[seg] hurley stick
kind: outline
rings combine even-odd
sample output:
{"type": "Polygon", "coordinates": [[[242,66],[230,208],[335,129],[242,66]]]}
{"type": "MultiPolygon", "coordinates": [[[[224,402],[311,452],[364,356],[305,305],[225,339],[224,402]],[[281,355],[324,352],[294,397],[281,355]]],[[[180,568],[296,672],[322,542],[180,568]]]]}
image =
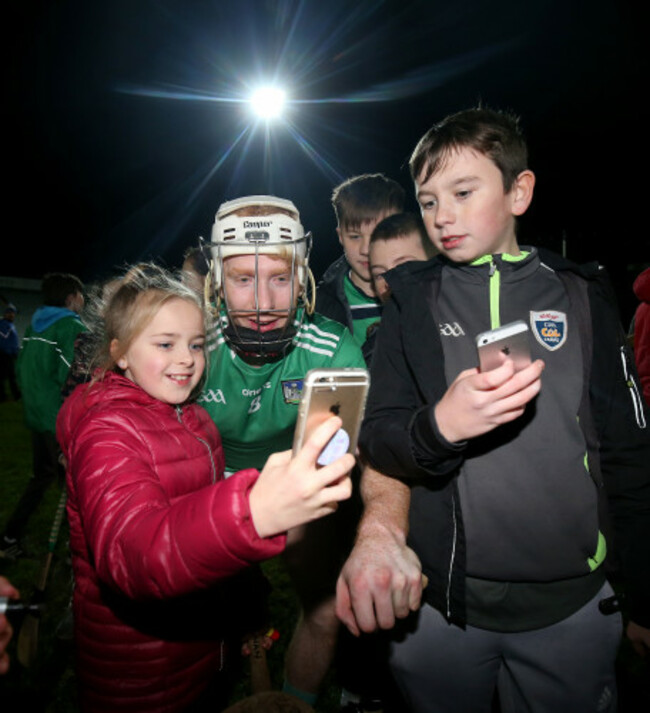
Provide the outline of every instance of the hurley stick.
{"type": "MultiPolygon", "coordinates": [[[[54,518],[48,541],[48,550],[39,579],[36,584],[31,600],[31,605],[37,605],[42,603],[44,599],[46,586],[53,558],[56,543],[65,512],[66,498],[66,491],[64,485],[54,518]]],[[[17,658],[22,665],[27,668],[32,666],[36,658],[37,651],[40,615],[28,612],[21,625],[17,640],[17,658]]]]}

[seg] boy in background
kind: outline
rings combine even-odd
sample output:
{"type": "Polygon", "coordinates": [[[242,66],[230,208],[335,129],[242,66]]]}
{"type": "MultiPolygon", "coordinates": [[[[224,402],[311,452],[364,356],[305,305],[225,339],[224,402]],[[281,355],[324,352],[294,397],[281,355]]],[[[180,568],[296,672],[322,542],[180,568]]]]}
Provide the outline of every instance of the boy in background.
{"type": "Polygon", "coordinates": [[[344,324],[349,329],[360,348],[365,341],[368,328],[381,317],[381,303],[374,291],[369,263],[369,251],[370,237],[376,225],[386,217],[404,210],[405,190],[397,183],[381,174],[363,174],[346,180],[333,190],[332,203],[337,219],[337,233],[344,254],[329,266],[318,285],[316,307],[318,313],[344,324]]]}
{"type": "Polygon", "coordinates": [[[390,216],[381,221],[372,232],[369,249],[369,262],[371,276],[375,293],[384,304],[390,297],[390,289],[385,278],[385,273],[401,264],[411,261],[426,261],[435,255],[436,251],[426,232],[424,225],[420,217],[412,213],[399,213],[390,216]]]}
{"type": "MultiPolygon", "coordinates": [[[[411,213],[397,213],[386,218],[377,224],[371,235],[369,250],[369,262],[373,288],[382,305],[386,303],[390,297],[390,290],[384,274],[398,265],[411,261],[424,261],[434,256],[436,251],[426,232],[421,217],[411,213]]],[[[376,321],[367,328],[366,337],[362,350],[367,363],[370,364],[380,321],[376,321]]]]}
{"type": "Polygon", "coordinates": [[[0,321],[0,401],[4,401],[6,397],[5,386],[6,381],[8,383],[12,397],[16,402],[20,397],[20,391],[17,384],[15,372],[15,363],[19,350],[19,340],[16,328],[14,324],[17,308],[11,303],[7,303],[4,309],[4,313],[3,317],[0,321]]]}
{"type": "MultiPolygon", "coordinates": [[[[600,267],[580,267],[554,254],[518,245],[514,226],[532,200],[535,178],[527,166],[527,149],[515,118],[485,109],[473,109],[446,118],[427,132],[412,154],[410,166],[427,231],[442,257],[428,263],[403,265],[388,276],[393,296],[384,313],[372,366],[371,390],[359,447],[372,467],[411,486],[408,527],[390,494],[394,489],[403,505],[403,485],[384,480],[383,505],[373,507],[373,516],[396,526],[400,564],[416,555],[428,580],[423,604],[404,635],[392,643],[390,666],[414,713],[488,710],[496,686],[503,711],[613,711],[616,707],[615,663],[622,619],[599,604],[613,596],[603,562],[616,541],[627,596],[628,636],[640,654],[650,648],[650,535],[647,514],[650,503],[650,441],[646,412],[638,406],[636,378],[609,282],[600,267]],[[498,368],[480,373],[476,366],[475,334],[521,318],[530,326],[533,363],[518,372],[506,356],[498,368]],[[615,530],[608,528],[608,510],[615,530]]],[[[400,588],[393,565],[367,536],[357,544],[339,580],[339,613],[353,632],[389,626],[417,605],[416,564],[409,560],[408,585],[400,588]],[[377,583],[380,576],[390,583],[391,600],[377,583]]]]}
{"type": "Polygon", "coordinates": [[[44,276],[42,283],[43,305],[36,310],[24,335],[16,366],[17,379],[23,400],[26,424],[32,436],[33,473],[21,498],[6,526],[0,544],[0,556],[17,557],[22,553],[20,540],[32,514],[39,504],[47,488],[57,476],[63,479],[64,471],[58,459],[60,450],[56,440],[56,418],[62,403],[62,388],[73,360],[75,337],[86,329],[79,316],[84,304],[83,284],[77,276],[64,273],[51,273],[44,276]]]}

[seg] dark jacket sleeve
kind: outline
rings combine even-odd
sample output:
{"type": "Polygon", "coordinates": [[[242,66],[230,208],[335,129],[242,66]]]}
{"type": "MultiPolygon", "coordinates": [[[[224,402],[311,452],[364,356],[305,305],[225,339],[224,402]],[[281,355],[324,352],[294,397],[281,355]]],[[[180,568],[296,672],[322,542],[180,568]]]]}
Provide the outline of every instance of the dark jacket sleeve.
{"type": "Polygon", "coordinates": [[[351,312],[344,293],[343,282],[345,275],[349,269],[345,256],[340,256],[327,270],[317,287],[315,311],[320,314],[344,325],[352,332],[353,328],[351,312]]]}
{"type": "Polygon", "coordinates": [[[442,350],[436,335],[430,329],[418,334],[415,341],[408,339],[408,335],[419,331],[416,326],[403,321],[412,313],[407,306],[401,307],[393,297],[384,308],[372,360],[371,373],[371,387],[360,439],[361,453],[374,468],[385,474],[407,480],[424,478],[434,475],[446,475],[458,468],[463,458],[464,445],[449,444],[438,432],[433,415],[433,408],[445,389],[442,350]],[[426,378],[418,380],[418,373],[426,369],[426,378]]]}
{"type": "Polygon", "coordinates": [[[642,398],[635,368],[616,309],[615,299],[608,280],[601,279],[591,286],[591,300],[594,348],[590,394],[599,437],[600,463],[614,531],[614,543],[627,597],[630,618],[642,626],[650,627],[650,431],[648,410],[642,398]]]}

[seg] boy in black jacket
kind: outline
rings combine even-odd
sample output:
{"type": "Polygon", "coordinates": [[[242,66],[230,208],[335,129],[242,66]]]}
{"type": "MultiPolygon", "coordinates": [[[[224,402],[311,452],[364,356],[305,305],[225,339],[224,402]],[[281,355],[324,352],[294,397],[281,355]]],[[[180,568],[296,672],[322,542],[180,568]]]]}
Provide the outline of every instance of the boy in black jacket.
{"type": "MultiPolygon", "coordinates": [[[[379,591],[377,571],[392,574],[386,563],[368,568],[368,540],[361,525],[359,542],[339,579],[339,613],[353,631],[391,624],[386,592],[398,617],[417,607],[419,582],[409,556],[417,554],[429,584],[412,629],[393,644],[390,665],[413,712],[488,710],[497,685],[503,711],[612,711],[616,705],[614,664],[620,636],[620,614],[603,615],[598,604],[613,594],[605,575],[605,557],[616,545],[630,603],[628,635],[639,651],[650,646],[650,540],[648,510],[650,506],[649,429],[609,283],[598,266],[580,268],[552,254],[517,245],[515,222],[531,202],[535,179],[528,167],[525,143],[513,116],[476,108],[448,117],[424,134],[409,162],[426,228],[441,257],[427,264],[411,263],[387,275],[393,296],[383,315],[372,365],[372,385],[361,440],[362,452],[372,467],[410,485],[408,545],[394,536],[410,571],[379,591]],[[480,332],[522,318],[530,328],[531,365],[517,373],[510,358],[491,371],[479,373],[474,337],[480,332]],[[354,565],[365,559],[365,576],[354,565]],[[369,617],[368,601],[378,615],[369,617]]],[[[390,503],[396,530],[406,530],[397,504],[390,503]]],[[[404,489],[381,484],[404,504],[404,489]]]]}

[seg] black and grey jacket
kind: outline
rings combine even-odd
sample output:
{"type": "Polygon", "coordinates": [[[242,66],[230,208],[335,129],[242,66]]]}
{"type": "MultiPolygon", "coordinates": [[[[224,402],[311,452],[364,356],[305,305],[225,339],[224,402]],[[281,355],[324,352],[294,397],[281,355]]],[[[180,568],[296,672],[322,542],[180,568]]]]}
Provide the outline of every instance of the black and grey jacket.
{"type": "Polygon", "coordinates": [[[500,256],[484,258],[482,265],[456,265],[442,258],[426,263],[413,263],[397,268],[388,275],[393,297],[384,311],[372,365],[371,389],[359,446],[370,463],[381,472],[409,481],[412,486],[409,543],[420,557],[429,582],[424,597],[454,623],[465,624],[465,593],[466,575],[493,580],[550,582],[587,574],[601,564],[607,542],[611,554],[613,540],[607,522],[610,514],[618,540],[617,552],[630,594],[630,616],[641,625],[650,626],[650,430],[608,279],[598,265],[577,266],[553,254],[534,250],[525,259],[510,261],[500,256]],[[533,357],[546,360],[540,395],[515,422],[468,443],[451,444],[437,430],[432,410],[458,372],[477,365],[473,339],[478,332],[516,319],[526,319],[536,337],[531,340],[533,357]]]}
{"type": "Polygon", "coordinates": [[[316,295],[316,306],[315,311],[346,326],[351,333],[353,332],[353,323],[351,310],[344,291],[344,280],[350,269],[344,254],[328,267],[317,286],[316,295]]]}

